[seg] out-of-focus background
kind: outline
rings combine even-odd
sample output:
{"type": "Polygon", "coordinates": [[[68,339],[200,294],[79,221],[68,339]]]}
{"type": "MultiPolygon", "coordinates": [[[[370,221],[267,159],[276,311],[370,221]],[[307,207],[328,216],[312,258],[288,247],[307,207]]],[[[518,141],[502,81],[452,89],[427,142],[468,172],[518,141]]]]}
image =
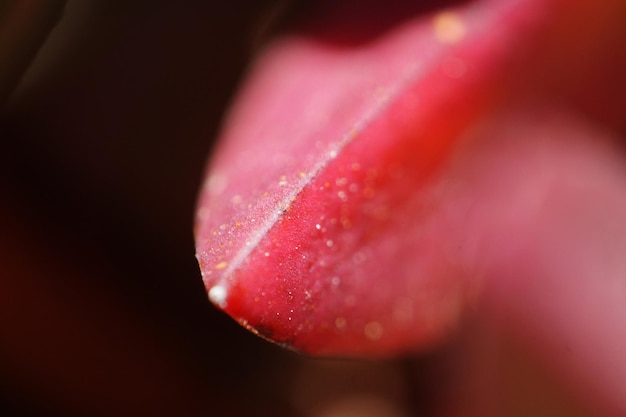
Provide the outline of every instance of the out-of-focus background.
{"type": "MultiPolygon", "coordinates": [[[[542,397],[544,377],[525,365],[523,354],[497,371],[515,375],[513,385],[488,394],[459,390],[445,381],[469,381],[491,369],[467,369],[445,358],[455,357],[455,342],[437,352],[392,361],[362,362],[311,359],[280,349],[246,332],[208,302],[194,256],[192,227],[195,200],[206,162],[229,102],[280,7],[272,0],[256,1],[69,0],[61,23],[51,35],[0,115],[0,414],[54,416],[234,416],[389,417],[429,415],[438,408],[455,410],[455,404],[504,395],[521,413],[536,407],[551,410],[550,402],[563,403],[553,391],[542,397]]],[[[495,362],[486,356],[481,364],[495,362]]]]}

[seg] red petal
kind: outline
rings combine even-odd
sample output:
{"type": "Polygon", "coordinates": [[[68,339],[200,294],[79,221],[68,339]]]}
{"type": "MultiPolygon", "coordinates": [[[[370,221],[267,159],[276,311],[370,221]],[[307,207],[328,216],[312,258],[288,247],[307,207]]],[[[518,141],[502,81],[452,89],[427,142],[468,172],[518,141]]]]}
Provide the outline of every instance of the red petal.
{"type": "MultiPolygon", "coordinates": [[[[583,1],[487,0],[440,12],[412,15],[377,35],[349,45],[332,42],[332,19],[310,24],[304,34],[293,34],[273,44],[259,59],[228,120],[200,199],[196,232],[199,263],[211,300],[249,329],[269,339],[305,352],[321,354],[386,354],[433,344],[454,327],[465,305],[474,295],[473,280],[468,280],[466,265],[461,265],[458,245],[466,240],[462,205],[449,206],[451,185],[446,169],[448,161],[462,150],[462,137],[498,107],[544,94],[545,86],[555,98],[571,90],[587,72],[593,72],[593,63],[570,77],[561,77],[562,66],[577,60],[565,33],[581,21],[583,1]],[[550,53],[563,49],[563,60],[553,61],[550,53]],[[331,40],[316,35],[321,29],[331,40]],[[545,50],[532,50],[545,43],[545,50]]],[[[584,32],[593,35],[583,50],[589,52],[614,34],[590,18],[584,32]]],[[[608,1],[590,11],[606,19],[605,10],[619,10],[620,3],[608,1]]],[[[570,100],[582,102],[591,94],[582,88],[570,100]]]]}

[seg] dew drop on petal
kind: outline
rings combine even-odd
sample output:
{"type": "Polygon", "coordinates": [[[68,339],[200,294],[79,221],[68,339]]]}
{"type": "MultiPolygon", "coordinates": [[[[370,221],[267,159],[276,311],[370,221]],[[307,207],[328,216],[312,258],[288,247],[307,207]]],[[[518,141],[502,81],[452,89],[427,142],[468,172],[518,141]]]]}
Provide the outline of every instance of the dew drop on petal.
{"type": "Polygon", "coordinates": [[[210,301],[218,307],[223,308],[226,306],[227,292],[226,288],[221,285],[215,285],[209,290],[208,294],[210,301]]]}

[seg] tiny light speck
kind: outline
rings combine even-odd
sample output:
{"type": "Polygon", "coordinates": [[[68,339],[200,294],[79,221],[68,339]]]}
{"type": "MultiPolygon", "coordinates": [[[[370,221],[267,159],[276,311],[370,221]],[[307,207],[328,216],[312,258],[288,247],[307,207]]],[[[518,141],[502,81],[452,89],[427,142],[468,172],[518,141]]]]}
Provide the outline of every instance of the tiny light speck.
{"type": "Polygon", "coordinates": [[[223,261],[215,265],[215,269],[220,270],[226,268],[226,266],[229,264],[225,261],[223,261]]]}
{"type": "Polygon", "coordinates": [[[374,341],[380,340],[382,338],[384,330],[382,325],[379,322],[373,321],[366,324],[364,329],[364,333],[367,339],[374,341]]]}
{"type": "Polygon", "coordinates": [[[343,317],[337,317],[335,320],[335,327],[338,329],[343,329],[345,328],[347,324],[347,320],[343,317]]]}

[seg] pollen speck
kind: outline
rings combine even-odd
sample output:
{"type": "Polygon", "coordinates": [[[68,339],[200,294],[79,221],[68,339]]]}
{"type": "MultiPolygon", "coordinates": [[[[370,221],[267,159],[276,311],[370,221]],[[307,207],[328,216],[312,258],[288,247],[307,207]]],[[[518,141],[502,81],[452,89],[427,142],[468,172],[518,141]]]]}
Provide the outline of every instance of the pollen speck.
{"type": "Polygon", "coordinates": [[[224,269],[229,264],[225,261],[223,261],[215,265],[215,269],[218,270],[224,269]]]}
{"type": "Polygon", "coordinates": [[[337,178],[335,182],[337,186],[344,186],[346,185],[348,181],[347,178],[337,178]]]}

